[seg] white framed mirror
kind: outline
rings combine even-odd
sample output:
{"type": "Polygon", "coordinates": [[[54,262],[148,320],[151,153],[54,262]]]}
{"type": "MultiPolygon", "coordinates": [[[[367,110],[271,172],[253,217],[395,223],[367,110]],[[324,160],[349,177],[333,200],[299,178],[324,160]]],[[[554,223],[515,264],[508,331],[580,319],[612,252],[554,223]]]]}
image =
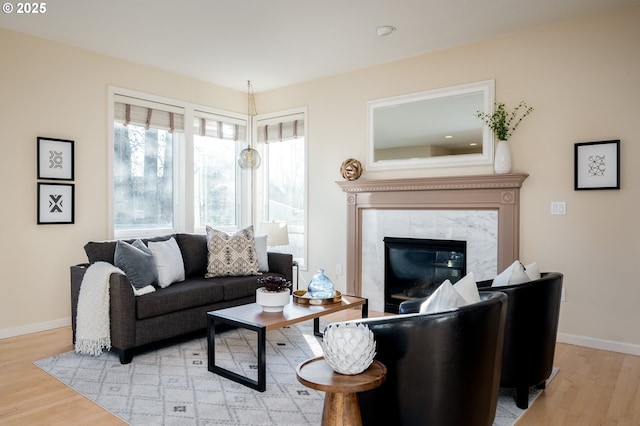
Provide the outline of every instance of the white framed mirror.
{"type": "Polygon", "coordinates": [[[379,170],[438,167],[493,165],[494,141],[493,133],[477,116],[477,111],[492,112],[495,98],[495,79],[471,83],[370,101],[367,104],[367,170],[379,170]]]}

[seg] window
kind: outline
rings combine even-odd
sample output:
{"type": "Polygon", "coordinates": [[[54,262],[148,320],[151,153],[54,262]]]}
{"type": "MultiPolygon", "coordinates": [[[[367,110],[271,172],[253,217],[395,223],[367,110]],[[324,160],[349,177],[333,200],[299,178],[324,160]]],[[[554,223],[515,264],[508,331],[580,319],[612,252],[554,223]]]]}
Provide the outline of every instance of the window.
{"type": "Polygon", "coordinates": [[[115,117],[113,138],[114,148],[114,232],[137,233],[143,230],[167,231],[175,228],[174,201],[175,180],[174,171],[174,157],[175,145],[184,143],[183,120],[182,110],[176,109],[169,110],[161,105],[140,106],[121,102],[117,99],[114,108],[115,117]]]}
{"type": "Polygon", "coordinates": [[[203,107],[110,87],[112,122],[113,159],[111,164],[113,188],[110,198],[114,238],[130,238],[182,232],[204,233],[207,225],[231,231],[253,223],[257,228],[261,221],[286,221],[289,232],[289,245],[274,247],[278,251],[292,253],[302,269],[306,263],[307,243],[307,181],[305,125],[306,108],[255,117],[256,149],[262,150],[263,162],[258,170],[240,170],[237,161],[240,152],[247,144],[247,116],[203,107]]]}
{"type": "Polygon", "coordinates": [[[306,208],[307,198],[305,122],[306,111],[290,111],[283,115],[271,116],[259,116],[257,120],[257,129],[258,142],[264,143],[263,198],[262,216],[264,221],[283,221],[287,223],[289,232],[289,245],[277,247],[278,251],[291,253],[302,269],[306,263],[306,208]]]}
{"type": "Polygon", "coordinates": [[[239,196],[237,182],[237,173],[238,142],[245,140],[246,123],[223,116],[210,114],[196,110],[194,120],[194,195],[195,231],[204,232],[207,224],[214,224],[218,227],[233,229],[238,227],[239,220],[237,208],[239,196]]]}
{"type": "Polygon", "coordinates": [[[174,101],[160,100],[140,94],[118,93],[119,89],[112,89],[113,103],[113,184],[112,205],[114,238],[121,238],[160,235],[175,232],[204,232],[207,225],[230,230],[242,227],[250,215],[239,210],[251,211],[251,201],[240,203],[240,195],[245,185],[236,161],[239,152],[246,143],[246,131],[247,117],[241,114],[223,113],[174,101]]]}

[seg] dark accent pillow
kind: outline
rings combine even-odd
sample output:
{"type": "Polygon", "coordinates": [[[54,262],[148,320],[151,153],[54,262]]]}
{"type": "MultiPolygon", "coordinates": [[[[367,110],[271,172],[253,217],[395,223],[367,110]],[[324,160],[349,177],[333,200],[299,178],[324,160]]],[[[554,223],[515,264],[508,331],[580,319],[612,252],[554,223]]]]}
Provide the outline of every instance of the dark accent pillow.
{"type": "Polygon", "coordinates": [[[94,263],[100,261],[107,262],[114,265],[114,256],[116,245],[116,241],[94,242],[92,241],[85,244],[84,249],[88,259],[89,263],[93,264],[94,263]]]}
{"type": "Polygon", "coordinates": [[[197,277],[204,277],[207,271],[207,253],[208,255],[206,236],[203,234],[194,234],[180,233],[175,235],[176,240],[180,249],[183,260],[186,278],[197,277]]]}
{"type": "Polygon", "coordinates": [[[158,283],[157,267],[152,253],[139,238],[131,244],[124,241],[117,241],[115,247],[115,255],[114,253],[115,266],[121,269],[135,288],[140,289],[149,285],[154,285],[158,283]]]}
{"type": "MultiPolygon", "coordinates": [[[[108,241],[103,241],[97,242],[91,241],[84,245],[84,249],[89,263],[94,263],[100,261],[107,262],[115,265],[115,251],[117,240],[110,240],[108,241]]],[[[172,235],[165,235],[167,236],[155,237],[141,240],[145,243],[152,241],[162,241],[170,239],[172,235]]],[[[130,244],[134,242],[133,238],[128,240],[121,240],[130,244]]]]}

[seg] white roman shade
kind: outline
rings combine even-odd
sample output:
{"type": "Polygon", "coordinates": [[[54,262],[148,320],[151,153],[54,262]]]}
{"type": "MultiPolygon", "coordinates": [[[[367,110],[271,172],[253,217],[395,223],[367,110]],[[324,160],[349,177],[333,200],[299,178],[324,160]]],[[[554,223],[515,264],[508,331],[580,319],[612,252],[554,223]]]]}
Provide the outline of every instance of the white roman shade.
{"type": "Polygon", "coordinates": [[[151,127],[171,131],[177,131],[184,132],[184,112],[183,108],[121,95],[114,95],[114,119],[118,122],[127,125],[131,124],[147,128],[151,127]]]}
{"type": "Polygon", "coordinates": [[[269,119],[259,121],[257,129],[257,142],[268,143],[304,137],[304,114],[293,114],[282,117],[276,117],[269,119]]]}
{"type": "Polygon", "coordinates": [[[226,140],[243,141],[246,139],[246,121],[238,118],[198,111],[194,111],[194,135],[206,136],[226,140]]]}

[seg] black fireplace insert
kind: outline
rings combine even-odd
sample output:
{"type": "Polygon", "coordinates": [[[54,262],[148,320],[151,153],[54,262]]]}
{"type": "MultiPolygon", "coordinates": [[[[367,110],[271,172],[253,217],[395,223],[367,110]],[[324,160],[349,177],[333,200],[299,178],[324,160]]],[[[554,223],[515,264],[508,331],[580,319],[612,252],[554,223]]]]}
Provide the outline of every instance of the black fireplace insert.
{"type": "Polygon", "coordinates": [[[385,295],[385,312],[398,313],[401,301],[430,296],[447,279],[454,283],[466,275],[466,241],[428,239],[385,237],[383,241],[385,246],[385,275],[384,279],[385,295]]]}

